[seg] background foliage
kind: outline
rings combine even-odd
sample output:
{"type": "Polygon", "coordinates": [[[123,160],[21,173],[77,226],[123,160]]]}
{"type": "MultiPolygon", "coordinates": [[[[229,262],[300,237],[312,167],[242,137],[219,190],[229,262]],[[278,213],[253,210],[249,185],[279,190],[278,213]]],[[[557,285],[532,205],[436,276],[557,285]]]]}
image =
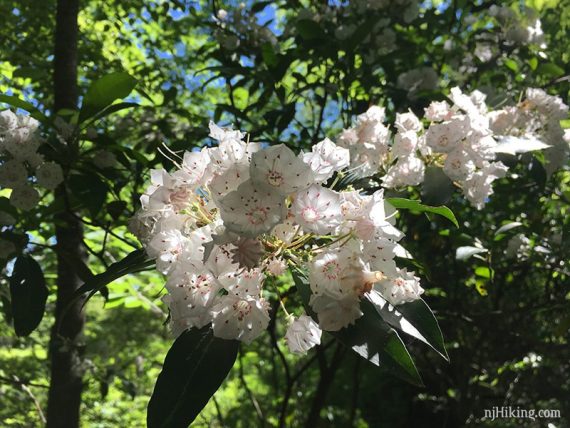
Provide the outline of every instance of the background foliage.
{"type": "MultiPolygon", "coordinates": [[[[420,4],[420,18],[405,23],[397,6],[366,13],[344,13],[346,2],[328,2],[337,19],[323,19],[326,2],[293,1],[273,2],[195,2],[179,0],[84,1],[80,13],[79,80],[83,95],[93,81],[112,72],[126,71],[139,82],[121,110],[85,124],[77,164],[68,184],[86,230],[85,246],[89,252],[88,267],[95,275],[139,246],[125,226],[136,208],[150,168],[172,165],[161,153],[163,143],[176,152],[202,146],[206,140],[208,120],[237,125],[255,140],[305,149],[325,136],[332,137],[372,103],[384,103],[390,117],[409,108],[418,113],[432,100],[442,98],[450,86],[487,91],[489,105],[501,105],[506,99],[517,100],[524,87],[542,87],[568,101],[570,68],[566,40],[570,23],[570,5],[567,0],[512,2],[427,1],[420,4]],[[541,18],[548,48],[506,42],[499,24],[488,12],[493,4],[506,5],[525,17],[524,6],[534,7],[541,18]],[[439,83],[412,91],[400,76],[420,67],[432,68],[439,83]],[[241,33],[230,24],[222,28],[213,19],[220,8],[252,15],[253,19],[241,33]],[[395,50],[377,46],[373,28],[383,18],[389,19],[395,50]],[[491,58],[485,61],[472,54],[483,41],[491,46],[491,58]],[[96,161],[102,151],[113,154],[117,162],[106,168],[96,161]],[[344,25],[357,27],[348,38],[339,38],[337,30],[344,25]]],[[[406,246],[419,263],[428,301],[439,319],[451,361],[448,365],[423,343],[408,343],[426,387],[414,387],[358,359],[327,337],[321,349],[301,359],[283,351],[284,322],[278,320],[261,339],[248,346],[241,345],[237,365],[196,422],[196,426],[303,426],[310,411],[319,411],[323,426],[484,426],[483,410],[496,406],[560,409],[563,419],[551,421],[557,426],[567,426],[570,415],[570,352],[568,346],[570,315],[568,263],[570,256],[570,172],[567,167],[548,178],[538,156],[524,155],[522,159],[505,158],[517,175],[500,181],[488,206],[477,213],[457,194],[413,190],[397,195],[448,204],[461,224],[455,229],[444,219],[403,212],[397,225],[406,233],[406,246]],[[456,248],[480,243],[489,252],[463,260],[455,259],[456,248]],[[527,249],[517,255],[508,247],[512,237],[520,232],[530,239],[527,249]]],[[[143,426],[147,402],[172,339],[164,325],[166,311],[160,302],[162,279],[152,271],[120,278],[86,305],[87,321],[82,347],[86,387],[83,394],[82,421],[88,427],[143,426]]],[[[33,216],[20,216],[14,230],[1,232],[33,255],[42,267],[49,291],[46,314],[37,330],[27,338],[17,338],[12,330],[7,275],[1,279],[0,380],[0,425],[18,427],[41,426],[49,379],[47,355],[54,300],[53,224],[43,220],[61,210],[48,196],[33,216]]],[[[6,17],[0,31],[0,93],[20,96],[48,115],[53,101],[50,88],[55,1],[1,0],[0,15],[6,17]]],[[[285,295],[293,280],[285,277],[278,286],[285,295]]],[[[517,426],[515,421],[505,420],[492,426],[517,426]]],[[[4,259],[4,273],[9,274],[14,266],[4,259]]]]}

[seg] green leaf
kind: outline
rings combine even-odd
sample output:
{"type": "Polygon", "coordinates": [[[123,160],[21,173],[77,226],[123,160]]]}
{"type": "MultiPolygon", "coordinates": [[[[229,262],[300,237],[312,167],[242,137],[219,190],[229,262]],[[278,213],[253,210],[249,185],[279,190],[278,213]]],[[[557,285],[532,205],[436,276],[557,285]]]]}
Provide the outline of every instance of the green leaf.
{"type": "Polygon", "coordinates": [[[515,60],[509,59],[505,59],[504,63],[507,68],[516,73],[517,73],[519,69],[518,65],[515,60]]]}
{"type": "Polygon", "coordinates": [[[556,78],[561,76],[564,75],[564,69],[553,63],[544,63],[539,65],[536,71],[539,75],[542,75],[549,78],[556,78]]]}
{"type": "Polygon", "coordinates": [[[495,235],[498,235],[506,232],[510,230],[523,225],[522,223],[517,221],[512,221],[514,222],[509,222],[501,226],[495,233],[495,235]]]}
{"type": "Polygon", "coordinates": [[[419,299],[413,302],[405,303],[394,307],[378,294],[369,294],[369,299],[372,303],[377,311],[385,322],[407,334],[425,343],[431,347],[449,362],[449,357],[446,351],[442,333],[436,318],[427,304],[423,299],[419,299]]]}
{"type": "Polygon", "coordinates": [[[124,72],[116,72],[104,76],[92,83],[83,100],[79,116],[79,122],[81,123],[97,114],[112,104],[116,100],[124,98],[128,96],[137,84],[137,79],[124,72]]]}
{"type": "Polygon", "coordinates": [[[210,326],[199,329],[188,330],[178,337],[166,356],[162,370],[158,378],[148,406],[147,419],[148,428],[186,427],[191,424],[223,382],[236,360],[239,344],[236,340],[226,340],[214,337],[210,326]]]}
{"type": "Polygon", "coordinates": [[[471,246],[461,246],[456,249],[456,259],[459,260],[466,260],[473,256],[484,253],[488,252],[488,250],[484,248],[477,247],[471,246]]]}
{"type": "Polygon", "coordinates": [[[296,26],[298,34],[303,38],[307,40],[322,39],[326,38],[326,35],[317,22],[312,20],[302,19],[297,21],[296,26]]]}
{"type": "Polygon", "coordinates": [[[14,95],[10,95],[0,94],[0,103],[4,103],[17,108],[24,110],[30,113],[30,116],[38,120],[43,123],[48,123],[49,119],[42,113],[32,104],[19,98],[19,97],[14,95]]]}
{"type": "Polygon", "coordinates": [[[74,294],[74,298],[77,298],[88,292],[96,291],[123,276],[132,273],[141,271],[154,264],[154,261],[149,259],[145,251],[141,249],[139,249],[130,253],[123,259],[110,265],[105,272],[93,276],[90,280],[85,282],[82,286],[78,288],[74,294]]]}
{"type": "Polygon", "coordinates": [[[422,200],[428,204],[433,205],[443,205],[450,199],[454,192],[454,186],[452,181],[446,176],[441,167],[430,166],[426,168],[425,177],[422,187],[421,194],[422,200]]]}
{"type": "Polygon", "coordinates": [[[81,206],[87,208],[92,216],[95,217],[99,214],[106,200],[108,190],[108,186],[95,174],[86,174],[75,174],[70,176],[69,183],[69,187],[73,195],[79,202],[81,206]]]}
{"type": "Polygon", "coordinates": [[[111,114],[122,110],[140,106],[139,104],[130,102],[122,102],[116,104],[110,105],[105,108],[98,113],[94,115],[90,121],[85,125],[83,126],[84,128],[97,121],[111,114]]]}
{"type": "Polygon", "coordinates": [[[273,46],[271,43],[267,42],[262,45],[261,50],[262,54],[263,62],[270,67],[270,68],[274,66],[278,63],[278,59],[273,46]]]}
{"type": "MultiPolygon", "coordinates": [[[[364,315],[356,320],[354,324],[344,328],[337,332],[329,333],[363,358],[375,365],[385,369],[404,380],[416,386],[423,386],[423,382],[412,359],[400,337],[395,330],[387,325],[378,314],[372,303],[364,299],[361,303],[361,309],[364,315]]],[[[309,306],[309,301],[311,292],[306,275],[301,271],[295,270],[292,275],[299,291],[307,313],[317,320],[316,315],[309,306]]]]}
{"type": "Polygon", "coordinates": [[[387,198],[386,201],[392,205],[397,209],[407,209],[413,211],[431,213],[439,215],[444,217],[453,223],[457,227],[459,227],[458,221],[452,211],[448,208],[444,206],[432,207],[434,206],[425,205],[420,202],[419,201],[401,198],[387,198]]]}
{"type": "Polygon", "coordinates": [[[21,255],[16,260],[10,282],[11,306],[15,332],[19,336],[27,336],[37,327],[42,320],[48,295],[48,290],[46,286],[44,276],[40,266],[30,255],[21,255]]]}

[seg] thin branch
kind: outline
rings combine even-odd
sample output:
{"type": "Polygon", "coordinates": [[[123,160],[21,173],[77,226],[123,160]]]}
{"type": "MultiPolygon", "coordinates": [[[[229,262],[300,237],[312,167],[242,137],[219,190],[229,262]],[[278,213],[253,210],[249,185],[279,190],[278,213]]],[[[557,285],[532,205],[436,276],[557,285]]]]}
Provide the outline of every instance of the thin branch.
{"type": "Polygon", "coordinates": [[[240,347],[238,356],[239,362],[239,370],[238,372],[240,381],[244,388],[248,397],[252,404],[260,421],[260,426],[264,427],[266,424],[264,416],[260,406],[257,400],[248,385],[245,378],[243,369],[242,352],[242,348],[240,347]]]}

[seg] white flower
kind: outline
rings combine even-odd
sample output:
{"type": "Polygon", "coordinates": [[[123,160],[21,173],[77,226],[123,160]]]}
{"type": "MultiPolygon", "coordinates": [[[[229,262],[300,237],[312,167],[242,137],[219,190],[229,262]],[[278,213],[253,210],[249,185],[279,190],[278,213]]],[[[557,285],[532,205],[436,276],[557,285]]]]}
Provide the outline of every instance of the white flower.
{"type": "Polygon", "coordinates": [[[35,173],[37,180],[38,185],[50,190],[54,190],[61,182],[62,184],[64,178],[62,169],[57,163],[53,162],[45,162],[36,169],[35,173]]]}
{"type": "Polygon", "coordinates": [[[325,235],[334,231],[341,222],[340,199],[338,193],[318,185],[313,185],[308,189],[297,194],[290,211],[295,215],[295,221],[302,227],[305,232],[312,232],[318,234],[325,235]]]}
{"type": "Polygon", "coordinates": [[[236,141],[242,141],[245,134],[238,130],[234,130],[230,127],[231,128],[222,128],[216,125],[214,122],[210,121],[209,124],[209,128],[210,132],[209,136],[221,143],[231,141],[235,142],[236,141]]]}
{"type": "Polygon", "coordinates": [[[409,111],[405,113],[397,113],[395,123],[396,128],[401,132],[405,132],[410,131],[419,132],[423,128],[421,123],[418,117],[413,113],[413,112],[409,111]]]}
{"type": "Polygon", "coordinates": [[[409,272],[405,269],[398,269],[396,276],[386,278],[378,282],[374,286],[374,290],[380,293],[387,301],[393,305],[398,305],[403,303],[410,302],[417,300],[424,291],[420,284],[420,279],[413,274],[413,272],[409,272]]]}
{"type": "Polygon", "coordinates": [[[34,189],[31,185],[27,184],[22,184],[14,187],[10,196],[10,203],[15,207],[27,211],[34,209],[38,204],[40,200],[40,196],[36,189],[34,189]]]}
{"type": "Polygon", "coordinates": [[[476,168],[476,166],[469,153],[460,147],[459,147],[447,154],[443,169],[445,173],[451,180],[460,181],[468,180],[474,172],[476,168]]]}
{"type": "Polygon", "coordinates": [[[425,173],[425,164],[421,159],[414,155],[399,158],[397,162],[389,168],[385,176],[382,178],[383,186],[389,188],[399,187],[408,185],[413,186],[417,185],[423,182],[425,173]]]}
{"type": "Polygon", "coordinates": [[[385,116],[385,108],[378,106],[372,106],[364,113],[358,116],[356,127],[343,131],[338,139],[339,145],[349,149],[350,153],[350,167],[355,175],[362,178],[370,176],[377,172],[388,152],[388,143],[390,134],[389,130],[383,123],[385,116]]]}
{"type": "Polygon", "coordinates": [[[283,242],[288,244],[291,243],[293,238],[299,234],[303,234],[299,232],[300,228],[295,222],[295,216],[290,212],[288,212],[287,216],[283,222],[275,226],[271,233],[274,236],[283,242]]]}
{"type": "Polygon", "coordinates": [[[360,300],[353,296],[348,296],[341,300],[335,299],[327,295],[317,295],[313,294],[310,298],[309,304],[317,314],[320,327],[324,330],[329,331],[337,331],[353,323],[364,314],[360,309],[360,300]]]}
{"type": "Polygon", "coordinates": [[[377,272],[370,271],[368,266],[361,258],[359,254],[353,252],[349,249],[342,247],[323,252],[312,260],[309,267],[309,280],[312,292],[316,295],[327,295],[334,299],[340,300],[350,296],[358,299],[372,288],[372,284],[380,279],[382,276],[377,272]]]}
{"type": "Polygon", "coordinates": [[[184,319],[187,327],[195,327],[200,328],[212,321],[211,310],[220,287],[215,281],[213,276],[207,272],[199,273],[186,270],[180,273],[178,271],[170,277],[165,286],[169,291],[168,299],[165,300],[169,305],[171,317],[173,321],[178,318],[184,319]]]}
{"type": "Polygon", "coordinates": [[[212,308],[213,318],[212,325],[215,336],[224,339],[235,339],[250,343],[262,333],[266,329],[269,322],[269,318],[268,309],[269,305],[264,299],[248,298],[241,298],[231,293],[220,298],[219,302],[212,308]]]}
{"type": "Polygon", "coordinates": [[[260,293],[264,276],[259,268],[254,268],[250,270],[242,269],[238,274],[233,276],[230,281],[227,277],[224,281],[225,288],[231,293],[244,298],[251,297],[258,297],[260,293]]]}
{"type": "Polygon", "coordinates": [[[273,258],[266,262],[266,271],[270,273],[271,275],[275,276],[279,276],[283,274],[286,270],[287,269],[287,265],[285,261],[283,259],[279,258],[273,258]]]}
{"type": "Polygon", "coordinates": [[[409,156],[415,153],[416,149],[418,145],[418,134],[414,131],[402,131],[395,136],[394,143],[392,147],[392,155],[394,158],[398,157],[402,157],[409,156]]]}
{"type": "Polygon", "coordinates": [[[493,192],[492,183],[495,179],[500,178],[505,176],[508,169],[505,165],[500,162],[495,162],[491,163],[485,162],[483,169],[476,171],[471,178],[463,183],[463,192],[472,205],[478,209],[482,209],[488,198],[493,192]]]}
{"type": "Polygon", "coordinates": [[[18,124],[18,116],[10,110],[5,110],[0,113],[0,134],[10,131],[16,128],[18,124]]]}
{"type": "Polygon", "coordinates": [[[443,123],[432,123],[426,132],[426,141],[427,145],[437,152],[448,153],[458,146],[459,142],[467,136],[468,129],[467,126],[467,121],[459,118],[443,123]]]}
{"type": "Polygon", "coordinates": [[[311,169],[299,158],[295,155],[293,151],[283,144],[279,144],[257,152],[252,155],[250,170],[250,176],[252,181],[256,184],[268,186],[283,196],[305,189],[314,181],[311,169]]]}
{"type": "Polygon", "coordinates": [[[327,138],[312,147],[312,152],[303,154],[303,161],[308,164],[313,172],[315,182],[322,183],[329,179],[336,172],[348,167],[350,159],[350,154],[348,149],[340,147],[333,143],[330,139],[327,138]]]}
{"type": "Polygon", "coordinates": [[[158,270],[165,274],[174,269],[175,265],[182,253],[186,251],[190,242],[188,238],[182,235],[180,231],[176,229],[173,229],[158,233],[151,239],[146,248],[149,257],[157,259],[156,264],[158,270]]]}
{"type": "Polygon", "coordinates": [[[0,186],[7,188],[12,188],[20,186],[25,185],[27,180],[28,175],[27,170],[24,164],[18,160],[14,159],[3,162],[0,166],[0,186]]]}
{"type": "Polygon", "coordinates": [[[425,109],[425,118],[431,121],[437,121],[450,120],[452,113],[452,111],[449,105],[445,100],[440,102],[434,101],[425,109]]]}
{"type": "Polygon", "coordinates": [[[310,317],[306,315],[303,315],[298,318],[292,320],[287,330],[285,337],[289,349],[292,353],[305,354],[308,350],[321,343],[321,339],[322,331],[317,323],[310,317]]]}
{"type": "MultiPolygon", "coordinates": [[[[210,162],[210,157],[208,149],[205,148],[200,151],[185,152],[184,154],[181,172],[185,174],[186,184],[199,186],[197,185],[206,184],[207,168],[210,162]]],[[[182,181],[183,180],[175,175],[178,179],[182,181]]]]}
{"type": "Polygon", "coordinates": [[[237,190],[231,192],[219,201],[220,214],[225,225],[229,230],[246,236],[253,237],[269,231],[284,218],[285,211],[284,200],[282,196],[267,186],[262,187],[254,184],[249,180],[240,185],[237,190]]]}
{"type": "Polygon", "coordinates": [[[341,211],[347,225],[346,229],[353,229],[357,236],[363,240],[372,239],[376,236],[383,236],[395,240],[399,240],[404,234],[394,227],[394,220],[393,215],[395,211],[393,207],[384,201],[384,189],[380,189],[370,196],[361,195],[357,192],[345,192],[341,193],[342,202],[341,205],[341,211]]]}
{"type": "Polygon", "coordinates": [[[228,12],[227,11],[223,9],[219,9],[217,12],[216,16],[218,20],[223,21],[225,21],[226,20],[228,16],[228,12]]]}

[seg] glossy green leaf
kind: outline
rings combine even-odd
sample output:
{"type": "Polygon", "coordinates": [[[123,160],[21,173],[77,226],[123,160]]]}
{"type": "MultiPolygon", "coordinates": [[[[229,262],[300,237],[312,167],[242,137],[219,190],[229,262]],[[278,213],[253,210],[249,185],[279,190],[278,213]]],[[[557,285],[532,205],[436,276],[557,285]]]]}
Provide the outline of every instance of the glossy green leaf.
{"type": "MultiPolygon", "coordinates": [[[[422,386],[423,382],[411,357],[400,337],[395,330],[388,325],[378,314],[372,303],[364,299],[361,303],[361,309],[364,314],[354,324],[344,328],[337,332],[329,332],[336,338],[363,358],[375,365],[385,369],[404,380],[416,386],[422,386]]],[[[302,298],[307,313],[317,320],[316,316],[309,306],[310,290],[307,277],[303,272],[296,270],[293,274],[293,278],[302,298]]]]}
{"type": "Polygon", "coordinates": [[[370,300],[384,321],[405,333],[427,344],[447,360],[449,359],[445,346],[442,333],[436,318],[431,310],[424,300],[420,299],[413,302],[405,303],[395,307],[391,305],[378,294],[370,294],[370,300]]]}
{"type": "Polygon", "coordinates": [[[83,99],[82,105],[79,116],[79,122],[81,123],[97,114],[112,104],[115,101],[127,97],[135,87],[138,81],[135,78],[124,72],[116,72],[107,75],[93,82],[83,99]]]}
{"type": "Polygon", "coordinates": [[[458,221],[452,211],[448,208],[444,206],[440,206],[436,207],[422,204],[421,202],[413,200],[401,198],[388,198],[385,200],[397,209],[407,209],[412,211],[430,213],[436,214],[444,217],[453,223],[457,227],[459,227],[458,221]]]}
{"type": "Polygon", "coordinates": [[[48,295],[48,290],[46,286],[44,276],[40,266],[30,255],[21,255],[16,259],[10,281],[11,309],[15,331],[18,336],[27,336],[39,325],[42,320],[48,295]]]}
{"type": "Polygon", "coordinates": [[[210,325],[200,329],[192,329],[185,332],[178,337],[166,356],[162,370],[158,378],[148,406],[147,419],[147,427],[154,428],[186,427],[191,424],[223,382],[236,360],[239,344],[237,340],[226,340],[214,337],[210,325]]]}

